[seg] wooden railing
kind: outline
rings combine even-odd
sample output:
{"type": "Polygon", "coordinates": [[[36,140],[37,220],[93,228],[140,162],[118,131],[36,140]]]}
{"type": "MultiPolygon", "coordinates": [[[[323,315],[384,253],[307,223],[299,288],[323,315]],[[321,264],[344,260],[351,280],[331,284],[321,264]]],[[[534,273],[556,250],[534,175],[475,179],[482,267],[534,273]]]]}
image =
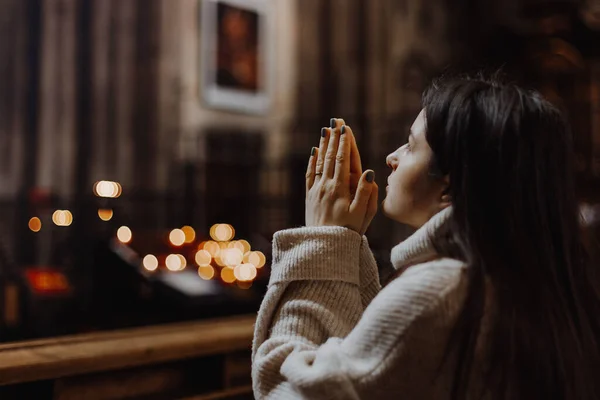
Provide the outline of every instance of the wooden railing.
{"type": "Polygon", "coordinates": [[[228,318],[89,334],[11,344],[0,345],[0,399],[57,399],[61,400],[80,399],[92,400],[128,398],[179,399],[251,399],[250,362],[250,350],[255,316],[238,316],[228,318]]]}

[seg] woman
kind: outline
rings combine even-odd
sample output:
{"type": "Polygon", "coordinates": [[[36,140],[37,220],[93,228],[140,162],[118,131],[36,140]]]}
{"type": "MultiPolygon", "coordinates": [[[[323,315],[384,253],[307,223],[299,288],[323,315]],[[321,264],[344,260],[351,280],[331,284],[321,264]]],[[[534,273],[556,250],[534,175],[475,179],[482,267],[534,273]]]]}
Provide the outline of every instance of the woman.
{"type": "Polygon", "coordinates": [[[332,120],[332,128],[323,130],[320,147],[311,154],[307,174],[306,226],[275,233],[273,263],[269,287],[258,316],[253,347],[253,371],[254,393],[257,398],[357,399],[370,398],[437,399],[597,399],[599,395],[600,298],[580,242],[577,206],[571,175],[572,152],[569,131],[560,113],[537,93],[493,81],[467,78],[435,83],[423,96],[423,109],[411,127],[408,143],[386,157],[391,170],[382,209],[389,218],[418,228],[415,234],[392,250],[391,258],[398,275],[384,288],[380,288],[376,265],[363,235],[377,209],[377,190],[372,171],[362,172],[352,130],[340,120],[332,120]]]}

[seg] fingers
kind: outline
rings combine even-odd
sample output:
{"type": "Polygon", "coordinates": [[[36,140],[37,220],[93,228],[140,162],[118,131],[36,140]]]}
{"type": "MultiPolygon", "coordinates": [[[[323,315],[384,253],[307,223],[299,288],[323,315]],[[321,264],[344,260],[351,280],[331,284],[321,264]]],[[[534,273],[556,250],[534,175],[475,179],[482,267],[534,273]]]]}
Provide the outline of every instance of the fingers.
{"type": "Polygon", "coordinates": [[[349,182],[350,192],[353,197],[355,193],[358,185],[358,183],[360,178],[363,173],[360,155],[357,145],[356,138],[353,132],[352,128],[346,125],[345,128],[346,132],[345,135],[349,135],[347,139],[350,143],[350,155],[349,166],[350,164],[349,173],[349,182]]]}
{"type": "Polygon", "coordinates": [[[308,165],[306,173],[306,190],[307,194],[312,187],[314,183],[315,179],[316,165],[318,149],[314,146],[311,150],[311,154],[309,158],[308,165]]]}
{"type": "Polygon", "coordinates": [[[363,172],[362,169],[361,159],[356,140],[356,138],[352,130],[348,127],[352,135],[351,151],[350,160],[350,170],[351,174],[355,174],[358,176],[362,175],[363,172]]]}
{"type": "Polygon", "coordinates": [[[330,179],[334,177],[335,162],[337,154],[340,136],[340,131],[341,123],[344,121],[341,119],[332,118],[330,121],[330,130],[329,141],[326,153],[324,157],[323,176],[330,179]]]}
{"type": "Polygon", "coordinates": [[[341,128],[345,123],[344,119],[340,118],[332,118],[330,121],[330,127],[333,129],[341,128]]]}
{"type": "Polygon", "coordinates": [[[345,187],[348,187],[350,178],[350,158],[352,139],[352,134],[347,126],[341,126],[340,132],[338,150],[336,156],[334,179],[345,187]]]}
{"type": "Polygon", "coordinates": [[[371,187],[372,189],[370,197],[368,202],[367,209],[364,221],[360,233],[363,234],[366,232],[370,224],[375,216],[377,212],[378,204],[378,186],[374,181],[371,187]]]}
{"type": "Polygon", "coordinates": [[[350,213],[359,212],[366,212],[370,199],[374,183],[374,171],[370,170],[366,170],[361,177],[360,181],[359,181],[355,197],[350,206],[350,213]]]}
{"type": "Polygon", "coordinates": [[[316,179],[319,180],[323,172],[324,167],[325,157],[328,147],[330,135],[330,128],[321,128],[321,137],[317,153],[316,166],[315,174],[316,172],[316,179]]]}

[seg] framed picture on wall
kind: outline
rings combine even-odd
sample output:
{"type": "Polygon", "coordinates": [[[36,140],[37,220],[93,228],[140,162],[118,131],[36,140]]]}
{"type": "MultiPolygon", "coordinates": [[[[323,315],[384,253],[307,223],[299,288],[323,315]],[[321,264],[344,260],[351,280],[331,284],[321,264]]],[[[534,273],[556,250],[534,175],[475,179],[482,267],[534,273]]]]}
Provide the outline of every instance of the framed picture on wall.
{"type": "Polygon", "coordinates": [[[269,0],[202,0],[200,19],[200,57],[201,91],[202,97],[209,107],[256,114],[263,114],[267,112],[270,104],[272,89],[272,70],[273,50],[271,26],[273,21],[270,13],[269,0]]]}

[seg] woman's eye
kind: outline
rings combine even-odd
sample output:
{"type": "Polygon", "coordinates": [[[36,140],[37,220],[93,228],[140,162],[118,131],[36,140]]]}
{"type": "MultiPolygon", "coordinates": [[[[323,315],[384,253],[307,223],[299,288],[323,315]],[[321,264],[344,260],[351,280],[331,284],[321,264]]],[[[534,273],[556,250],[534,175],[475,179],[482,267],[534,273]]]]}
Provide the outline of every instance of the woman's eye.
{"type": "Polygon", "coordinates": [[[410,151],[411,149],[410,143],[408,142],[407,142],[404,147],[405,147],[405,151],[410,151]]]}

